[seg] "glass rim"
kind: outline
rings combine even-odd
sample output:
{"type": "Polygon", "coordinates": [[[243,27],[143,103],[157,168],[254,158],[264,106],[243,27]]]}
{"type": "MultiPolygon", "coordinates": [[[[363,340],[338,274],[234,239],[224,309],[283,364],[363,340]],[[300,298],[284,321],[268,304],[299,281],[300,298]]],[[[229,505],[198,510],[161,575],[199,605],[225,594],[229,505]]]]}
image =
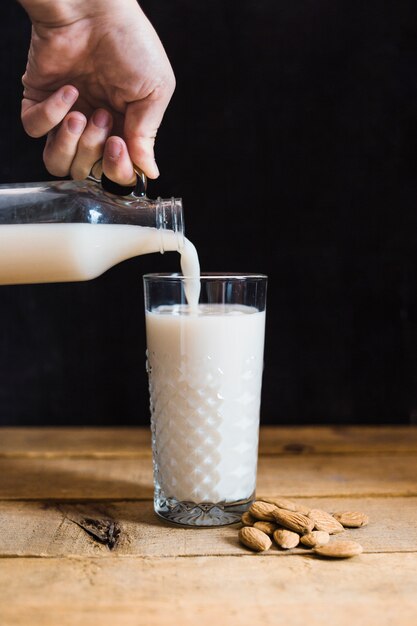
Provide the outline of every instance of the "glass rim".
{"type": "MultiPolygon", "coordinates": [[[[247,279],[252,280],[265,280],[269,277],[265,274],[257,273],[221,272],[200,272],[200,279],[206,281],[213,280],[243,280],[247,279]]],[[[194,279],[194,277],[177,272],[175,273],[161,272],[163,273],[148,273],[143,275],[143,280],[149,281],[152,280],[156,280],[181,281],[187,279],[194,279]]]]}

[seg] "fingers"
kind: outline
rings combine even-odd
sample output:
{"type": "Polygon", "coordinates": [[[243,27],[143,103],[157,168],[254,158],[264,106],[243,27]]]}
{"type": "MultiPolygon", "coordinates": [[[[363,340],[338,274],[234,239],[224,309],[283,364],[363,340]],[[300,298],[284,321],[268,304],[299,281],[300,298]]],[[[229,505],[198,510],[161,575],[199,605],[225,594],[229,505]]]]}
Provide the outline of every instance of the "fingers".
{"type": "Polygon", "coordinates": [[[133,162],[143,171],[148,178],[155,179],[159,177],[159,169],[156,163],[154,153],[154,148],[156,133],[154,137],[135,137],[134,148],[132,148],[132,141],[127,141],[133,162]]]}
{"type": "Polygon", "coordinates": [[[43,155],[45,166],[52,175],[60,177],[66,176],[69,174],[74,158],[76,154],[80,137],[86,125],[87,121],[84,115],[78,112],[73,112],[68,115],[57,129],[49,133],[43,155]]]}
{"type": "Polygon", "coordinates": [[[49,133],[44,152],[44,161],[49,173],[60,177],[70,175],[75,179],[83,179],[88,176],[94,163],[102,156],[105,142],[110,132],[112,124],[111,115],[103,109],[97,109],[88,123],[84,115],[78,112],[72,112],[68,114],[60,126],[49,133]]]}
{"type": "Polygon", "coordinates": [[[77,151],[71,166],[70,171],[72,178],[80,180],[86,178],[90,173],[93,166],[102,156],[106,140],[111,131],[112,123],[112,117],[105,109],[98,109],[93,114],[79,140],[77,151]]]}
{"type": "MultiPolygon", "coordinates": [[[[27,133],[33,137],[40,137],[49,133],[44,153],[45,164],[50,173],[56,176],[66,176],[70,173],[73,178],[82,179],[88,175],[92,166],[100,157],[111,127],[111,121],[99,118],[106,115],[104,110],[86,125],[86,120],[83,114],[76,112],[69,112],[79,96],[78,90],[70,85],[65,85],[40,103],[25,97],[22,101],[22,123],[27,133]]],[[[131,103],[127,106],[124,125],[124,133],[126,144],[119,138],[114,137],[104,152],[106,175],[120,184],[129,184],[135,177],[132,161],[151,179],[158,178],[159,172],[154,156],[154,146],[156,134],[175,87],[175,80],[172,73],[163,85],[157,88],[146,98],[131,103]]]]}
{"type": "Polygon", "coordinates": [[[40,137],[46,134],[55,127],[60,124],[78,98],[78,90],[70,84],[61,88],[40,103],[23,97],[21,113],[22,123],[26,132],[32,137],[40,137]]]}
{"type": "Polygon", "coordinates": [[[132,162],[130,158],[126,144],[120,137],[114,136],[108,138],[105,146],[103,160],[103,169],[105,176],[121,185],[128,186],[136,182],[136,174],[133,168],[132,162]]]}
{"type": "Polygon", "coordinates": [[[165,85],[153,91],[148,97],[130,104],[127,107],[124,130],[126,141],[130,155],[133,161],[149,178],[153,179],[159,177],[159,171],[154,158],[154,146],[156,134],[175,87],[175,80],[172,74],[172,80],[168,81],[165,85]]]}

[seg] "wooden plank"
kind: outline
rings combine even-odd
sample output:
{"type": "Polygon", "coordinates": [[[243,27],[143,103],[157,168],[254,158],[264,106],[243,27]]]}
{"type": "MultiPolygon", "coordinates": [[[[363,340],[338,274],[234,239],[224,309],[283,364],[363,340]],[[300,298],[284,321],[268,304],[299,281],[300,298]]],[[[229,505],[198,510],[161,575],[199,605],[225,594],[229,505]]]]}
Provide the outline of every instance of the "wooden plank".
{"type": "Polygon", "coordinates": [[[56,458],[71,457],[110,458],[151,456],[151,434],[149,428],[0,428],[0,457],[31,457],[56,458]]]}
{"type": "MultiPolygon", "coordinates": [[[[96,458],[129,457],[134,458],[151,455],[150,432],[148,428],[0,428],[0,457],[85,457],[96,458]]],[[[353,427],[329,427],[314,426],[310,427],[261,427],[259,454],[283,454],[287,455],[336,453],[343,454],[413,453],[417,451],[417,426],[353,427]]]]}
{"type": "Polygon", "coordinates": [[[402,456],[381,454],[377,456],[335,455],[318,455],[294,457],[274,457],[260,456],[258,466],[258,483],[257,492],[264,495],[276,494],[278,485],[280,491],[291,496],[356,496],[360,495],[413,496],[417,495],[417,455],[402,456]]]}
{"type": "MultiPolygon", "coordinates": [[[[417,455],[388,455],[382,454],[374,457],[350,455],[260,456],[258,470],[258,493],[271,496],[276,495],[304,497],[333,496],[384,495],[407,496],[417,495],[417,455]]],[[[108,500],[149,499],[153,495],[151,458],[89,459],[65,458],[2,458],[0,462],[0,499],[37,499],[108,500]]]]}
{"type": "Polygon", "coordinates": [[[152,458],[123,459],[43,458],[2,458],[0,462],[0,499],[70,499],[75,500],[108,499],[148,499],[153,497],[152,458]]]}
{"type": "Polygon", "coordinates": [[[260,431],[260,444],[259,449],[261,454],[359,454],[397,453],[401,454],[417,452],[417,427],[413,426],[355,427],[336,426],[322,427],[312,426],[310,427],[263,427],[260,431]]]}
{"type": "Polygon", "coordinates": [[[338,562],[296,555],[277,559],[261,556],[142,559],[129,557],[116,559],[0,559],[0,612],[3,626],[70,626],[96,623],[102,626],[160,626],[178,621],[184,626],[211,626],[216,623],[228,626],[249,626],[253,624],[297,626],[322,626],[326,615],[336,626],[392,626],[414,626],[417,608],[417,596],[415,592],[416,554],[363,554],[353,559],[338,562]]]}
{"type": "MultiPolygon", "coordinates": [[[[237,555],[247,553],[246,549],[239,545],[237,537],[239,524],[215,529],[187,529],[166,524],[155,515],[151,502],[127,502],[85,505],[62,503],[22,502],[2,501],[0,505],[0,556],[48,557],[55,556],[97,556],[110,558],[120,556],[164,557],[169,556],[237,555]],[[116,535],[118,539],[115,545],[110,540],[116,535]],[[113,530],[108,534],[113,523],[113,530]]],[[[417,528],[415,521],[417,510],[417,498],[329,498],[305,499],[300,502],[311,508],[322,508],[330,512],[338,510],[362,510],[370,516],[370,524],[364,528],[346,530],[342,538],[360,541],[366,553],[393,552],[417,552],[417,528]]],[[[275,545],[266,556],[286,556],[287,552],[280,550],[275,545]]],[[[291,552],[308,554],[309,550],[298,548],[291,552]]]]}

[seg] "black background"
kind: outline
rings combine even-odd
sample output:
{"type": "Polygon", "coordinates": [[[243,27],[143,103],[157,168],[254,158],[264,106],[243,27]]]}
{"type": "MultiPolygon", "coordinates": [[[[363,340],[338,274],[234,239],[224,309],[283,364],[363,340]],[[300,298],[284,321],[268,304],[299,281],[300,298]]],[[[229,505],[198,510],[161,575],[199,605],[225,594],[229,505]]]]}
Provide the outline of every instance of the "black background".
{"type": "MultiPolygon", "coordinates": [[[[142,4],[164,43],[177,77],[177,88],[159,133],[156,153],[162,176],[147,189],[150,196],[183,197],[187,236],[197,245],[203,271],[248,271],[268,273],[269,283],[262,422],[288,424],[329,423],[417,423],[417,32],[415,2],[320,0],[146,0],[142,4]]],[[[179,257],[170,253],[141,256],[122,263],[91,283],[0,287],[0,425],[131,425],[148,423],[142,276],[147,271],[179,271],[179,257]]],[[[31,29],[23,9],[12,0],[2,0],[0,34],[1,55],[0,183],[50,179],[42,163],[43,141],[27,138],[20,125],[21,84],[31,29]]]]}

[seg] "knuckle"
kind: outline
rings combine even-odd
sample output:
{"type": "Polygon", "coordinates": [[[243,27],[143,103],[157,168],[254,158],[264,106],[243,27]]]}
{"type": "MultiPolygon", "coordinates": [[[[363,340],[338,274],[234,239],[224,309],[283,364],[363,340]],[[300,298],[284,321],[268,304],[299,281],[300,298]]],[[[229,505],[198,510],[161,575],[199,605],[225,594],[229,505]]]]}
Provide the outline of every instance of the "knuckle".
{"type": "Polygon", "coordinates": [[[170,72],[162,77],[157,84],[150,95],[151,100],[169,100],[174,92],[176,85],[176,80],[173,72],[170,72]]]}
{"type": "Polygon", "coordinates": [[[176,78],[173,71],[171,71],[169,76],[167,80],[167,84],[168,90],[170,92],[171,96],[172,94],[175,90],[176,86],[176,78]]]}
{"type": "Polygon", "coordinates": [[[33,138],[37,138],[41,137],[44,133],[40,132],[39,127],[28,118],[28,119],[23,116],[22,117],[22,124],[24,129],[28,136],[32,137],[33,138]]]}
{"type": "Polygon", "coordinates": [[[61,177],[67,176],[69,172],[68,173],[68,168],[65,168],[61,165],[57,165],[56,163],[50,162],[45,162],[45,166],[49,173],[54,176],[61,177]]]}
{"type": "Polygon", "coordinates": [[[56,158],[51,152],[48,148],[45,148],[43,155],[44,164],[49,173],[55,176],[61,177],[68,175],[68,168],[61,160],[56,158]]]}
{"type": "Polygon", "coordinates": [[[89,174],[91,170],[91,167],[77,163],[73,163],[73,164],[70,169],[70,176],[75,180],[84,180],[89,174]]]}
{"type": "Polygon", "coordinates": [[[55,127],[61,120],[61,115],[59,119],[58,118],[57,120],[56,111],[54,116],[54,111],[49,108],[50,107],[45,107],[44,111],[43,120],[44,125],[49,129],[47,130],[49,130],[55,127]]]}
{"type": "Polygon", "coordinates": [[[78,144],[79,150],[89,155],[87,156],[93,155],[97,155],[95,154],[101,155],[105,143],[105,139],[96,140],[87,133],[81,134],[78,144]]]}

